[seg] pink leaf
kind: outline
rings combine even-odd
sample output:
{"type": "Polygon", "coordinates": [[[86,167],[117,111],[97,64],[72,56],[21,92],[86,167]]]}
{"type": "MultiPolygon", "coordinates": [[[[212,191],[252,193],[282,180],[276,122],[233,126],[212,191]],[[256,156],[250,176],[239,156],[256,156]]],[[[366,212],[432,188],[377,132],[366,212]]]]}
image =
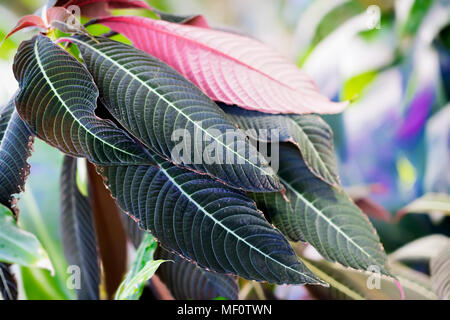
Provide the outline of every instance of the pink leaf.
{"type": "Polygon", "coordinates": [[[347,106],[347,102],[335,103],[319,93],[316,84],[303,72],[275,51],[258,41],[244,36],[206,28],[139,17],[124,16],[120,17],[106,17],[97,21],[124,35],[132,41],[136,47],[166,62],[202,89],[211,99],[229,104],[234,104],[247,109],[271,113],[318,113],[323,114],[340,112],[347,106]]]}
{"type": "Polygon", "coordinates": [[[46,29],[47,27],[41,17],[34,15],[26,15],[19,20],[16,25],[6,36],[3,40],[2,43],[12,35],[18,31],[29,27],[37,27],[41,28],[46,29]]]}

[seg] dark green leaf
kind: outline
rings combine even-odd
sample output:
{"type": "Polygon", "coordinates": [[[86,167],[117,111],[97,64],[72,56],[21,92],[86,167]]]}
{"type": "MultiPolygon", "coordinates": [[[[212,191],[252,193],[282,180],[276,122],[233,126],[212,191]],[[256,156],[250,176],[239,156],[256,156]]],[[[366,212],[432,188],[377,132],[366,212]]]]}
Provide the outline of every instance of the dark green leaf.
{"type": "Polygon", "coordinates": [[[30,167],[27,160],[31,153],[31,146],[33,142],[33,138],[31,132],[15,111],[14,98],[0,110],[0,116],[0,203],[15,211],[15,203],[13,195],[23,191],[26,178],[29,173],[30,167]]]}
{"type": "Polygon", "coordinates": [[[80,288],[76,288],[77,296],[79,300],[99,300],[99,295],[100,273],[94,224],[92,210],[88,198],[82,195],[77,186],[76,180],[77,160],[69,156],[65,156],[63,164],[60,183],[61,183],[61,224],[62,242],[66,258],[69,266],[75,266],[79,268],[81,278],[80,281],[80,288]]]}
{"type": "Polygon", "coordinates": [[[251,139],[258,140],[264,142],[290,142],[298,147],[309,169],[318,177],[330,184],[336,186],[340,184],[334,152],[333,137],[332,131],[328,124],[318,116],[312,115],[276,115],[247,110],[238,107],[221,104],[220,105],[232,122],[245,131],[251,139]]]}
{"type": "Polygon", "coordinates": [[[243,134],[230,123],[221,109],[195,86],[167,64],[133,47],[105,38],[96,38],[97,42],[84,36],[65,39],[76,43],[88,68],[99,87],[101,97],[113,116],[138,139],[155,152],[166,159],[186,167],[194,171],[205,173],[237,188],[253,191],[276,191],[282,188],[274,172],[265,159],[248,141],[243,134]],[[216,149],[214,156],[208,152],[212,149],[216,149]],[[184,148],[182,156],[179,149],[184,148]]]}
{"type": "Polygon", "coordinates": [[[5,300],[17,300],[18,295],[17,288],[17,284],[16,280],[14,276],[11,272],[9,268],[9,265],[4,263],[0,263],[0,294],[3,298],[5,300]]]}
{"type": "Polygon", "coordinates": [[[236,277],[205,270],[179,256],[159,248],[156,254],[157,259],[170,260],[158,268],[157,274],[170,290],[174,298],[178,300],[212,300],[216,298],[221,297],[231,300],[237,300],[239,291],[236,277]]]}
{"type": "Polygon", "coordinates": [[[23,42],[19,48],[14,60],[14,72],[20,86],[20,91],[16,99],[17,109],[21,117],[38,137],[69,155],[88,158],[92,162],[102,164],[150,164],[151,162],[144,149],[109,120],[103,120],[95,116],[94,112],[98,95],[98,90],[85,67],[68,53],[58,46],[52,43],[50,39],[39,34],[31,40],[23,42]]]}
{"type": "Polygon", "coordinates": [[[285,197],[280,193],[267,193],[253,194],[258,206],[267,214],[275,225],[294,241],[304,239],[310,243],[327,259],[355,269],[367,270],[371,266],[377,266],[382,274],[390,275],[386,267],[387,258],[375,230],[367,218],[342,191],[338,190],[317,178],[311,173],[303,160],[299,151],[294,147],[288,144],[280,144],[280,165],[279,176],[286,189],[285,197]]]}
{"type": "Polygon", "coordinates": [[[118,166],[104,167],[100,169],[112,194],[124,211],[133,215],[139,222],[142,229],[149,230],[160,241],[162,245],[175,251],[191,261],[195,261],[201,266],[222,273],[232,273],[248,279],[278,283],[318,283],[316,278],[297,258],[292,248],[280,232],[271,226],[257,209],[253,201],[243,193],[206,176],[175,166],[155,155],[155,159],[160,165],[160,169],[150,166],[118,166]]]}

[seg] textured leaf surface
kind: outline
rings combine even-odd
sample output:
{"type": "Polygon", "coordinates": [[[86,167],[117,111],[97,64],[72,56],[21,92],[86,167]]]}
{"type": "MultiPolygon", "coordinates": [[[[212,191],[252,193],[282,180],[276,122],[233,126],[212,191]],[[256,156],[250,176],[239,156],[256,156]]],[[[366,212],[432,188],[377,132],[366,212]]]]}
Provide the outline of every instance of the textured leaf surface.
{"type": "Polygon", "coordinates": [[[89,202],[89,199],[81,194],[77,186],[76,180],[77,160],[74,158],[66,156],[63,163],[60,182],[61,186],[61,222],[62,242],[66,259],[69,266],[77,266],[80,271],[80,288],[76,290],[77,296],[79,300],[99,300],[99,295],[100,273],[99,262],[92,209],[89,202]]]}
{"type": "Polygon", "coordinates": [[[221,108],[225,111],[230,120],[243,130],[253,139],[274,142],[290,142],[298,147],[309,169],[318,177],[332,185],[338,186],[340,184],[334,152],[333,137],[332,131],[328,124],[319,117],[312,115],[277,115],[267,114],[256,111],[245,110],[237,107],[220,104],[221,108]],[[267,133],[260,131],[265,129],[267,133]]]}
{"type": "Polygon", "coordinates": [[[342,265],[362,270],[367,270],[369,266],[378,266],[383,274],[390,275],[386,267],[387,258],[375,230],[367,218],[342,191],[337,190],[314,176],[309,170],[297,149],[291,145],[281,144],[280,149],[280,165],[279,176],[286,189],[285,199],[281,193],[267,193],[253,194],[259,208],[269,215],[273,223],[290,238],[295,241],[303,239],[312,244],[322,256],[331,261],[341,263],[342,265]]]}
{"type": "Polygon", "coordinates": [[[143,148],[131,139],[128,135],[109,120],[103,120],[95,116],[94,112],[98,95],[98,90],[85,67],[45,36],[39,35],[30,40],[23,42],[19,48],[14,61],[14,72],[20,86],[20,91],[16,99],[17,109],[21,117],[38,137],[69,155],[87,158],[94,163],[113,164],[131,164],[152,163],[143,148]]]}
{"type": "Polygon", "coordinates": [[[281,186],[275,174],[264,158],[245,138],[242,132],[237,130],[218,106],[178,73],[164,63],[133,47],[104,38],[97,38],[98,43],[88,37],[81,37],[65,39],[75,42],[79,47],[84,60],[99,87],[102,98],[114,117],[136,137],[154,151],[165,158],[180,163],[194,171],[206,173],[237,188],[256,191],[271,191],[280,190],[281,186]],[[176,150],[181,144],[186,147],[181,157],[175,158],[176,150]],[[215,155],[209,152],[210,148],[216,149],[215,155]],[[177,128],[180,136],[176,136],[177,128]],[[233,139],[229,137],[231,132],[233,139]]]}
{"type": "Polygon", "coordinates": [[[440,252],[437,256],[431,259],[430,264],[431,279],[432,283],[432,287],[434,291],[440,299],[446,300],[450,300],[450,240],[447,238],[446,245],[440,252]]]}
{"type": "Polygon", "coordinates": [[[37,238],[32,234],[19,228],[16,221],[11,212],[7,207],[0,205],[0,257],[0,262],[4,262],[12,264],[15,263],[22,266],[44,268],[52,271],[53,268],[46,252],[37,238]]]}
{"type": "Polygon", "coordinates": [[[211,29],[137,17],[122,17],[104,17],[97,22],[105,25],[129,38],[136,47],[164,61],[176,69],[200,88],[213,100],[219,101],[253,110],[272,113],[335,113],[340,112],[346,107],[348,103],[333,103],[327,98],[319,93],[315,83],[304,73],[275,51],[260,42],[250,38],[234,34],[211,29]]]}
{"type": "Polygon", "coordinates": [[[33,138],[31,132],[25,124],[20,118],[15,110],[13,98],[8,104],[1,109],[0,114],[0,203],[16,211],[15,202],[13,195],[22,192],[24,189],[25,181],[29,173],[30,167],[27,160],[31,153],[31,147],[33,142],[33,138]]]}
{"type": "Polygon", "coordinates": [[[149,234],[145,234],[143,239],[137,251],[136,257],[131,268],[127,274],[124,280],[119,287],[116,293],[115,300],[138,300],[142,294],[143,288],[146,282],[153,276],[157,269],[166,260],[154,260],[154,254],[157,247],[156,240],[149,234]]]}
{"type": "Polygon", "coordinates": [[[103,167],[102,172],[112,193],[124,211],[133,215],[143,229],[151,231],[164,247],[169,248],[188,259],[196,262],[201,266],[222,273],[232,273],[248,279],[278,283],[317,283],[316,277],[298,260],[292,248],[282,234],[267,222],[251,200],[243,193],[205,176],[177,167],[158,157],[157,161],[161,168],[146,166],[131,166],[103,167]]]}
{"type": "Polygon", "coordinates": [[[186,260],[179,256],[169,252],[163,249],[159,249],[156,254],[157,259],[170,260],[158,269],[157,274],[170,290],[174,298],[178,300],[210,300],[221,297],[231,300],[238,300],[239,289],[236,277],[206,270],[186,260]]]}
{"type": "Polygon", "coordinates": [[[14,276],[11,272],[9,268],[9,265],[4,263],[0,263],[0,292],[1,298],[2,296],[4,300],[17,300],[18,295],[17,288],[17,284],[16,280],[14,276]]]}

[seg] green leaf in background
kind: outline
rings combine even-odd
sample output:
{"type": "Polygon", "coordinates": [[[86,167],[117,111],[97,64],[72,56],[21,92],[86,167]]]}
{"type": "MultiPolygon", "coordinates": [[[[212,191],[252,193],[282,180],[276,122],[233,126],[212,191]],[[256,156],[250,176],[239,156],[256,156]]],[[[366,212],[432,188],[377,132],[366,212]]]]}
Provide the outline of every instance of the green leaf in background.
{"type": "Polygon", "coordinates": [[[418,30],[424,18],[433,4],[435,0],[414,0],[412,5],[407,19],[403,28],[403,33],[410,36],[415,35],[418,30]]]}
{"type": "Polygon", "coordinates": [[[246,132],[250,138],[262,142],[290,142],[298,147],[309,169],[317,176],[331,185],[339,186],[340,184],[334,152],[333,139],[333,134],[329,126],[319,116],[311,115],[276,115],[247,110],[238,107],[219,104],[231,121],[246,132]]]}
{"type": "Polygon", "coordinates": [[[440,299],[445,300],[450,300],[450,239],[447,239],[445,247],[439,252],[437,256],[433,257],[430,262],[431,281],[433,290],[440,299]]]}
{"type": "Polygon", "coordinates": [[[331,186],[317,178],[310,172],[298,150],[289,144],[280,144],[280,169],[278,174],[286,189],[285,195],[278,193],[256,193],[252,195],[256,201],[259,208],[269,215],[272,222],[290,238],[296,241],[304,239],[314,246],[324,258],[333,262],[338,262],[345,266],[367,271],[370,266],[377,266],[383,274],[390,276],[387,266],[387,258],[375,230],[367,218],[345,193],[331,186]]]}
{"type": "Polygon", "coordinates": [[[108,164],[152,164],[144,149],[138,144],[124,131],[118,128],[112,121],[101,119],[95,116],[94,111],[97,103],[98,91],[86,68],[68,53],[44,36],[38,35],[31,40],[22,42],[15,57],[13,69],[21,89],[16,99],[16,107],[21,117],[38,137],[67,154],[77,157],[86,157],[90,162],[108,164]]]}
{"type": "Polygon", "coordinates": [[[32,234],[19,228],[10,210],[4,206],[0,204],[0,261],[13,264],[14,263],[23,266],[42,268],[52,271],[54,270],[46,252],[36,237],[32,234]]]}
{"type": "Polygon", "coordinates": [[[378,73],[375,71],[369,71],[355,76],[347,80],[344,84],[341,93],[341,97],[340,95],[341,100],[348,100],[354,102],[358,100],[361,97],[364,90],[376,77],[378,73]]]}
{"type": "Polygon", "coordinates": [[[164,264],[158,269],[157,274],[168,288],[176,300],[212,300],[216,299],[237,300],[239,293],[239,289],[237,281],[237,277],[230,275],[222,274],[206,270],[186,260],[181,257],[159,247],[156,256],[160,259],[169,261],[164,264]]]}
{"type": "Polygon", "coordinates": [[[281,186],[275,174],[264,158],[227,119],[223,111],[194,85],[165,63],[133,47],[105,38],[98,37],[94,40],[83,36],[66,38],[78,45],[84,61],[99,88],[101,97],[109,111],[124,127],[149,148],[164,158],[197,172],[205,173],[222,181],[236,188],[252,191],[272,191],[281,190],[281,186]],[[216,155],[212,156],[207,151],[211,144],[215,146],[216,155]],[[185,146],[182,157],[174,152],[181,145],[185,146]],[[232,142],[227,136],[231,131],[234,135],[232,142]],[[181,137],[172,138],[178,131],[181,137]],[[110,72],[104,72],[106,67],[110,72]],[[182,142],[177,142],[182,137],[182,142]]]}
{"type": "Polygon", "coordinates": [[[42,269],[21,267],[21,276],[24,289],[22,293],[24,298],[32,300],[58,300],[77,299],[74,290],[68,288],[67,281],[69,277],[68,268],[62,249],[60,225],[59,194],[59,184],[58,177],[61,171],[62,155],[59,151],[37,138],[35,142],[35,150],[29,160],[31,167],[31,173],[27,181],[25,190],[18,203],[21,213],[19,219],[22,228],[36,235],[49,255],[56,273],[52,275],[49,271],[42,269]]]}
{"type": "Polygon", "coordinates": [[[153,259],[155,251],[157,247],[157,243],[153,236],[147,233],[146,233],[137,251],[137,255],[131,268],[123,282],[121,284],[116,293],[115,300],[138,300],[142,294],[143,288],[145,284],[154,274],[158,268],[165,260],[155,260],[153,259]]]}

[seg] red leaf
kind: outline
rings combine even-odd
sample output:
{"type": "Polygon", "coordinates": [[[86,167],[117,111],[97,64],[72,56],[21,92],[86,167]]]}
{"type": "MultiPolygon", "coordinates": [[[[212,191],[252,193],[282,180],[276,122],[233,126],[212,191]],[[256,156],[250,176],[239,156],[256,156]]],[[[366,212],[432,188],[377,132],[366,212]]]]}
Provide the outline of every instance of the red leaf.
{"type": "Polygon", "coordinates": [[[16,32],[25,28],[32,27],[37,27],[45,29],[47,28],[44,22],[41,17],[34,15],[26,15],[19,20],[16,25],[6,36],[3,40],[4,41],[16,32]]]}
{"type": "Polygon", "coordinates": [[[211,99],[237,105],[247,109],[271,113],[319,113],[323,114],[340,112],[347,106],[348,102],[334,103],[319,93],[316,85],[309,76],[288,61],[274,50],[256,40],[239,35],[211,29],[139,17],[124,16],[120,17],[106,17],[97,21],[124,35],[132,41],[136,47],[164,61],[173,67],[203,90],[211,99]]]}
{"type": "Polygon", "coordinates": [[[139,8],[152,10],[151,8],[146,2],[139,0],[58,0],[54,6],[57,7],[63,7],[67,8],[73,5],[80,7],[82,14],[87,17],[101,17],[110,15],[110,9],[133,9],[131,8],[139,9],[139,8]]]}
{"type": "Polygon", "coordinates": [[[368,197],[363,197],[354,200],[355,204],[368,216],[375,219],[382,221],[388,222],[392,220],[391,214],[385,209],[380,205],[368,197]]]}

